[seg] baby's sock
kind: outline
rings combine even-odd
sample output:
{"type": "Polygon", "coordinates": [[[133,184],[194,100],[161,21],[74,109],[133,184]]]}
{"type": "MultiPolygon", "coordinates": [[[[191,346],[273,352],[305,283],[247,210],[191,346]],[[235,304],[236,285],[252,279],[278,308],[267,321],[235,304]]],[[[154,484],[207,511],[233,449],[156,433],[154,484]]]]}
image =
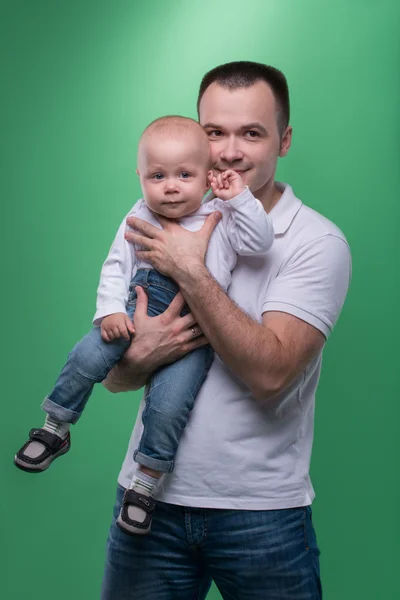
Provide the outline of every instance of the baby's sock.
{"type": "MultiPolygon", "coordinates": [[[[153,496],[158,486],[160,479],[152,477],[138,469],[137,469],[129,488],[134,490],[142,495],[149,496],[153,496]]],[[[128,506],[128,514],[129,518],[140,523],[144,521],[147,515],[144,510],[136,506],[128,506]]]]}
{"type": "Polygon", "coordinates": [[[70,428],[70,423],[57,421],[49,415],[47,415],[43,429],[57,435],[62,438],[65,438],[70,428]]]}
{"type": "MultiPolygon", "coordinates": [[[[57,435],[62,438],[65,438],[68,433],[70,427],[70,423],[60,422],[47,415],[43,429],[49,432],[57,435]]],[[[39,456],[43,453],[44,449],[44,445],[38,441],[32,441],[27,447],[24,452],[25,455],[33,459],[37,458],[39,456]]]]}

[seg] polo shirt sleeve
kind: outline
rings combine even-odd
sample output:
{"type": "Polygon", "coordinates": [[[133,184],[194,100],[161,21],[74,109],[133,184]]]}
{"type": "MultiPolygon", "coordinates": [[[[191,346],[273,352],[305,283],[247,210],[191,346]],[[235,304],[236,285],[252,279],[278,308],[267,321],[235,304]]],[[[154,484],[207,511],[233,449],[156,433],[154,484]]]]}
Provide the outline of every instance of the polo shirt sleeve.
{"type": "Polygon", "coordinates": [[[308,243],[298,250],[287,262],[266,290],[261,312],[276,311],[291,314],[316,327],[327,338],[332,330],[343,306],[351,276],[351,257],[348,244],[343,238],[330,234],[326,234],[308,243]]]}

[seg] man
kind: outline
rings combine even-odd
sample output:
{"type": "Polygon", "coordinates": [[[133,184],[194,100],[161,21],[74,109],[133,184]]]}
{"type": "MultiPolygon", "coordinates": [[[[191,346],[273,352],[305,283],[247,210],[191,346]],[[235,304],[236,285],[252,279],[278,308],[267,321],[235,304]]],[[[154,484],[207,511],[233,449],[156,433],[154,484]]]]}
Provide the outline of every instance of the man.
{"type": "MultiPolygon", "coordinates": [[[[135,325],[135,342],[107,384],[112,391],[139,388],[154,369],[209,341],[217,354],[180,443],[173,473],[164,479],[150,537],[132,538],[117,530],[114,520],[110,531],[102,600],[188,600],[205,598],[213,579],[225,600],[285,599],[320,600],[319,552],[311,519],[311,503],[315,495],[308,475],[313,435],[314,400],[320,372],[322,349],[343,305],[349,282],[351,266],[349,249],[343,234],[327,219],[302,204],[289,186],[274,182],[277,160],[288,153],[293,133],[289,123],[289,97],[285,77],[277,69],[256,63],[238,62],[220,66],[206,74],[200,86],[198,109],[200,122],[209,136],[214,172],[236,169],[274,221],[275,243],[266,257],[239,257],[227,296],[203,265],[208,241],[219,215],[211,215],[201,231],[193,234],[163,219],[163,231],[136,219],[129,223],[135,230],[128,239],[143,245],[142,257],[178,282],[181,292],[163,316],[147,318],[145,292],[139,288],[135,325]],[[179,315],[185,299],[192,313],[180,319],[179,315]]],[[[120,476],[115,516],[134,468],[133,455],[140,433],[140,414],[120,476]]]]}

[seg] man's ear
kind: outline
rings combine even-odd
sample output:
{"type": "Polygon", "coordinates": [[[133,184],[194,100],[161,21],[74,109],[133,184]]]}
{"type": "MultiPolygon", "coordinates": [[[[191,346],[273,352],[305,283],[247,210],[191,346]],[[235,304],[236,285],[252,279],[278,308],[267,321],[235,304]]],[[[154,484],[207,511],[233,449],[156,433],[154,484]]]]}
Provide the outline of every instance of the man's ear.
{"type": "Polygon", "coordinates": [[[136,173],[138,176],[139,177],[140,177],[140,173],[138,168],[136,168],[136,173]]]}
{"type": "Polygon", "coordinates": [[[283,157],[286,156],[290,148],[292,140],[292,127],[288,126],[285,131],[282,137],[281,142],[279,157],[283,157]]]}

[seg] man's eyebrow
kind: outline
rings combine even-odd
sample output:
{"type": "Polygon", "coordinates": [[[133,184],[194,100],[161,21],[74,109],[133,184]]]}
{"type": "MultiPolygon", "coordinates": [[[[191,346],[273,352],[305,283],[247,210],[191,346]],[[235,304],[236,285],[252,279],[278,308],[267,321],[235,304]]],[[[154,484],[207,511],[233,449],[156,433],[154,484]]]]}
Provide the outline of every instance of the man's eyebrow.
{"type": "MultiPolygon", "coordinates": [[[[240,127],[240,131],[251,130],[258,129],[262,134],[267,135],[268,133],[267,129],[260,123],[258,122],[252,122],[244,125],[240,127]]],[[[220,130],[224,129],[220,125],[210,122],[209,123],[205,123],[203,126],[204,129],[210,128],[220,130]]]]}
{"type": "Polygon", "coordinates": [[[256,129],[266,135],[268,132],[267,130],[261,123],[257,122],[251,122],[253,123],[249,123],[241,127],[242,130],[252,130],[256,129]]]}

